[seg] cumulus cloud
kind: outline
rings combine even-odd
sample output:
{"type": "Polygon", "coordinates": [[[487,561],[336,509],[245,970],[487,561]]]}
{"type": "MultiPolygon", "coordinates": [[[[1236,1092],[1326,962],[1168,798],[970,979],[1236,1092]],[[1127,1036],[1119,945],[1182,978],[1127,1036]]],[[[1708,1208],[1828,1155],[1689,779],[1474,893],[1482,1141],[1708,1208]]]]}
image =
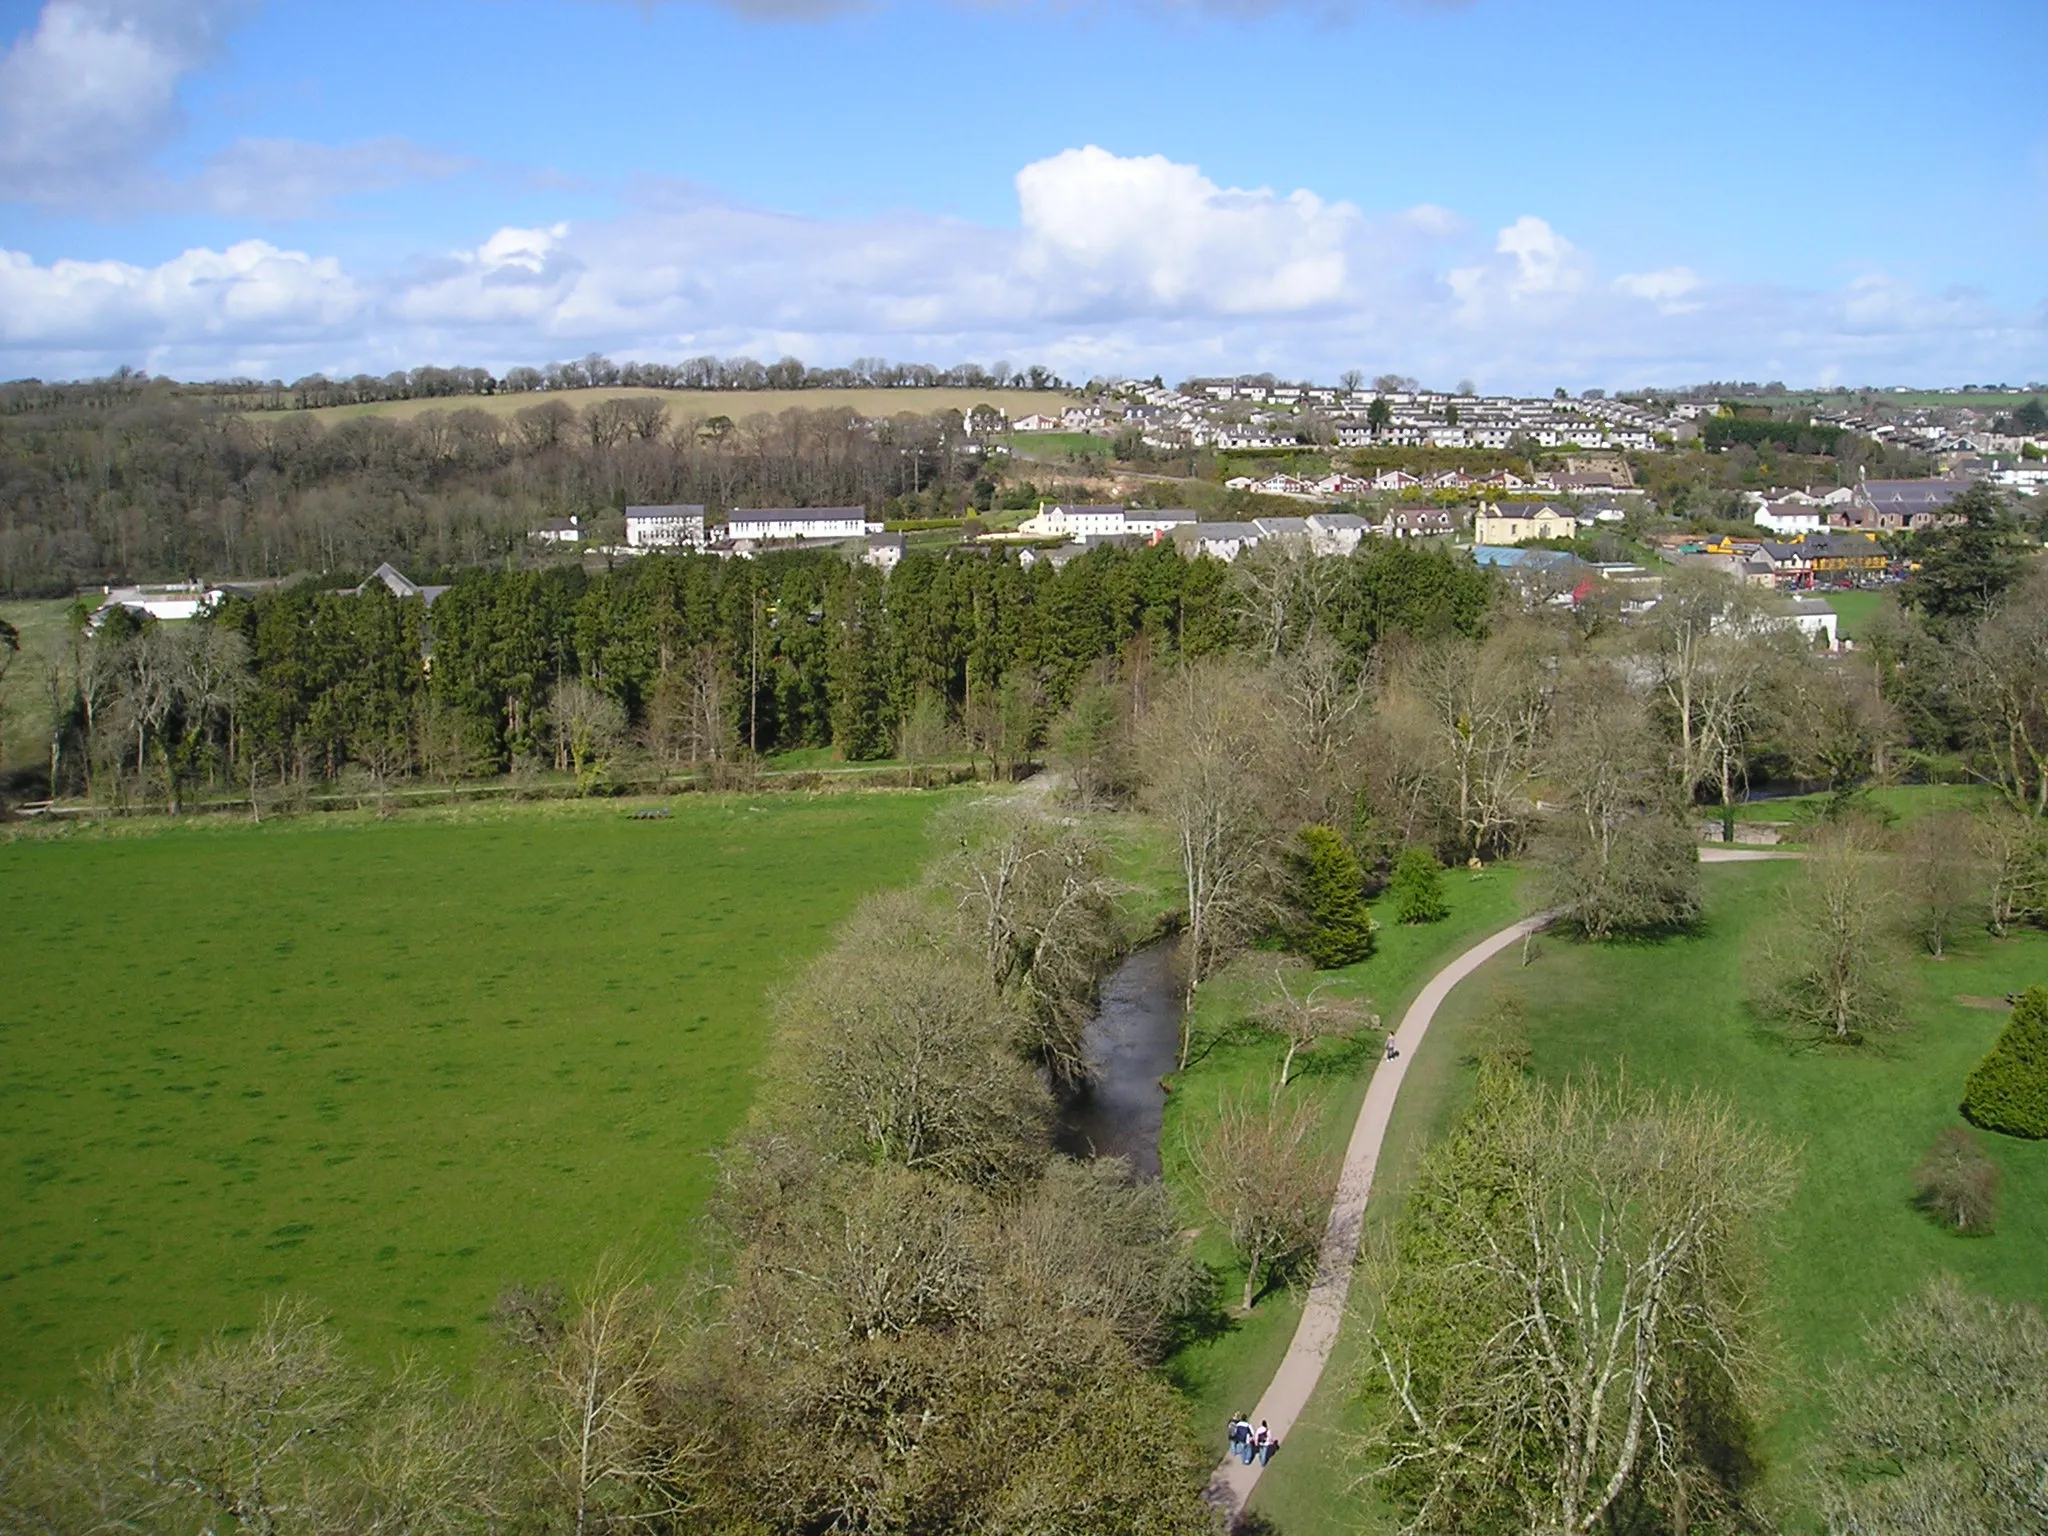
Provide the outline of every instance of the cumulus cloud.
{"type": "Polygon", "coordinates": [[[191,376],[394,368],[432,360],[506,366],[599,350],[640,357],[789,352],[823,364],[863,355],[1046,362],[1072,375],[1259,369],[1329,377],[1351,366],[1508,388],[1671,382],[1718,376],[1890,379],[2021,373],[2048,348],[2048,317],[2004,315],[1977,294],[1928,292],[1878,272],[1823,292],[1728,284],[1681,265],[1614,275],[1537,214],[1485,231],[1436,206],[1379,213],[1303,190],[1231,188],[1164,156],[1120,156],[1091,145],[1048,157],[1017,173],[1018,226],[1010,230],[906,212],[847,221],[792,217],[670,185],[643,186],[629,212],[604,222],[507,226],[384,273],[348,272],[332,259],[251,240],[223,252],[187,251],[155,268],[0,256],[0,370],[56,376],[102,371],[124,362],[191,376]]]}
{"type": "Polygon", "coordinates": [[[191,249],[153,268],[120,262],[59,260],[42,267],[20,252],[0,251],[0,345],[10,349],[39,345],[70,351],[149,348],[167,342],[196,342],[212,337],[238,340],[259,334],[286,341],[330,334],[362,309],[366,290],[332,258],[318,258],[251,239],[220,251],[191,249]]]}
{"type": "Polygon", "coordinates": [[[0,54],[0,199],[99,211],[203,208],[223,215],[278,221],[315,215],[339,198],[457,174],[472,164],[392,137],[339,147],[286,139],[245,138],[212,157],[197,176],[181,180],[166,177],[152,162],[184,126],[177,93],[183,80],[215,60],[227,31],[255,8],[257,0],[46,0],[33,23],[0,54]]]}
{"type": "Polygon", "coordinates": [[[0,60],[0,198],[68,203],[132,188],[147,157],[178,126],[177,86],[183,77],[215,56],[224,30],[249,8],[247,0],[47,0],[33,26],[14,41],[0,60]]]}
{"type": "Polygon", "coordinates": [[[1349,257],[1365,221],[1351,203],[1327,203],[1305,189],[1289,193],[1221,188],[1191,165],[1176,164],[1162,156],[1120,157],[1092,145],[1027,165],[1015,178],[1024,231],[1021,266],[1076,312],[1093,312],[1104,306],[1169,313],[1195,308],[1226,314],[1291,313],[1327,305],[1341,299],[1351,284],[1349,257]]]}

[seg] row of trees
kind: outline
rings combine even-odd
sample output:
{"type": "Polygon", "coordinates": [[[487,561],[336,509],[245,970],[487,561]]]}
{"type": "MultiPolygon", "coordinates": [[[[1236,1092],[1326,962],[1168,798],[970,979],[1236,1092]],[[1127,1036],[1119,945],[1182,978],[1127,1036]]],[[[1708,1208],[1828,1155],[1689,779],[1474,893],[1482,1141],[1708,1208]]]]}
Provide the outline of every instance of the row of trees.
{"type": "MultiPolygon", "coordinates": [[[[169,627],[110,620],[95,636],[82,630],[49,671],[54,773],[65,792],[148,769],[154,794],[195,776],[251,788],[357,770],[385,782],[410,773],[447,783],[531,761],[600,768],[631,746],[653,773],[794,747],[833,745],[845,760],[973,754],[1003,774],[1041,750],[1054,730],[1086,735],[1108,696],[1091,691],[1100,671],[1137,680],[1181,660],[1238,649],[1244,608],[1223,566],[1161,548],[1099,551],[1057,570],[994,554],[910,555],[890,576],[827,553],[770,555],[751,562],[656,556],[593,578],[577,570],[464,573],[429,611],[372,583],[360,596],[307,582],[251,600],[233,600],[207,622],[169,627]],[[146,699],[137,662],[146,651],[232,663],[199,694],[180,683],[168,699],[146,699]],[[136,723],[142,751],[118,749],[136,723]]],[[[1399,545],[1329,565],[1319,608],[1352,677],[1385,634],[1475,631],[1486,623],[1492,591],[1472,566],[1399,545]]],[[[1123,774],[1107,759],[1088,773],[1123,774]]]]}
{"type": "Polygon", "coordinates": [[[1044,366],[959,364],[948,368],[864,356],[843,367],[813,368],[788,355],[766,365],[748,356],[699,356],[677,363],[618,361],[594,352],[579,359],[510,368],[501,376],[479,367],[426,365],[379,376],[364,374],[339,379],[316,373],[291,382],[238,378],[187,384],[123,368],[107,378],[68,385],[29,380],[0,385],[0,415],[66,398],[100,399],[144,394],[230,401],[242,408],[313,409],[353,404],[599,388],[722,390],[786,390],[806,388],[945,388],[1061,390],[1068,384],[1044,366]]]}

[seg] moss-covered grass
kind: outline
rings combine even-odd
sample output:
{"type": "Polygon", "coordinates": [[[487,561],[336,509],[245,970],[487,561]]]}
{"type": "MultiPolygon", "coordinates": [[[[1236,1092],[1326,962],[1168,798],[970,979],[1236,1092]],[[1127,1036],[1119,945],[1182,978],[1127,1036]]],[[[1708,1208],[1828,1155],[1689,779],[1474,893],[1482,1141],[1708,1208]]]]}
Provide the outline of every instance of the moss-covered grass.
{"type": "Polygon", "coordinates": [[[317,1299],[366,1357],[417,1345],[445,1364],[468,1359],[493,1296],[507,1281],[579,1280],[606,1250],[628,1250],[659,1271],[685,1266],[713,1172],[708,1156],[748,1107],[765,1036],[763,994],[813,953],[866,890],[909,880],[929,854],[923,830],[941,795],[681,798],[670,820],[640,822],[593,803],[415,812],[386,823],[345,814],[270,823],[133,823],[0,843],[0,1381],[0,1395],[41,1395],[68,1382],[79,1363],[140,1330],[173,1342],[253,1321],[265,1296],[287,1290],[317,1299]]]}

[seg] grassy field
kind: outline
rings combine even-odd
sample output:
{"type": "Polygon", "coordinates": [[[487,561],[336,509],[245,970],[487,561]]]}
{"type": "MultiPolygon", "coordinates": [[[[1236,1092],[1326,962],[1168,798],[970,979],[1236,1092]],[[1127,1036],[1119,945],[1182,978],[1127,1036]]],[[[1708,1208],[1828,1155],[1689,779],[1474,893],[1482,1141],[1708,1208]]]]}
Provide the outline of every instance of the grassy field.
{"type": "Polygon", "coordinates": [[[53,662],[69,667],[69,630],[66,615],[71,605],[69,600],[0,602],[0,617],[19,630],[21,648],[0,684],[0,771],[29,762],[43,762],[49,749],[47,675],[53,662]]]}
{"type": "Polygon", "coordinates": [[[1069,463],[1075,460],[1106,461],[1111,457],[1112,445],[1108,439],[1083,432],[1038,432],[1008,434],[1000,440],[1009,446],[1017,458],[1057,464],[1069,463]]]}
{"type": "Polygon", "coordinates": [[[245,413],[258,422],[292,413],[327,422],[372,415],[403,419],[431,410],[479,409],[495,415],[509,415],[538,404],[558,400],[578,410],[607,399],[649,397],[666,402],[673,418],[724,416],[739,420],[791,410],[849,409],[863,416],[926,415],[948,410],[968,411],[980,404],[994,405],[1011,417],[1062,410],[1073,403],[1074,396],[1058,391],[946,388],[904,389],[875,388],[730,391],[603,388],[566,391],[393,401],[326,407],[306,412],[286,413],[263,411],[245,413]]]}
{"type": "Polygon", "coordinates": [[[1846,590],[1824,592],[1819,595],[1838,615],[1840,637],[1854,640],[1862,637],[1867,626],[1881,613],[1895,609],[1896,601],[1892,592],[1880,591],[1846,590]]]}
{"type": "MultiPolygon", "coordinates": [[[[1243,989],[1221,978],[1198,994],[1190,1068],[1175,1078],[1161,1143],[1166,1176],[1196,1224],[1203,1220],[1186,1146],[1226,1095],[1248,1091],[1266,1093],[1276,1081],[1284,1046],[1277,1036],[1244,1021],[1243,989]]],[[[1445,886],[1452,912],[1443,922],[1425,925],[1382,924],[1376,953],[1360,964],[1332,974],[1343,991],[1370,1000],[1389,1027],[1431,974],[1451,955],[1521,916],[1518,871],[1498,867],[1476,877],[1461,870],[1446,871],[1445,886]]],[[[1217,1430],[1217,1457],[1222,1456],[1221,1427],[1234,1410],[1251,1408],[1283,1356],[1300,1316],[1301,1296],[1283,1291],[1269,1294],[1225,1331],[1181,1349],[1169,1366],[1174,1380],[1190,1398],[1196,1425],[1217,1430]]],[[[1383,1036],[1367,1030],[1354,1045],[1334,1042],[1298,1062],[1288,1092],[1310,1096],[1320,1104],[1324,1147],[1333,1173],[1350,1136],[1383,1036]]],[[[1235,1301],[1244,1276],[1221,1233],[1203,1231],[1197,1253],[1222,1275],[1226,1300],[1235,1301]]],[[[1417,1079],[1411,1070],[1403,1104],[1417,1079]]]]}
{"type": "Polygon", "coordinates": [[[922,831],[941,795],[862,795],[820,799],[692,797],[673,802],[674,820],[634,823],[613,806],[525,807],[375,821],[340,815],[266,824],[161,824],[0,843],[0,1123],[8,1127],[0,1174],[0,1395],[43,1394],[68,1382],[77,1364],[140,1329],[173,1341],[253,1320],[264,1296],[287,1290],[319,1300],[367,1359],[410,1345],[452,1364],[468,1358],[493,1295],[508,1281],[577,1280],[613,1248],[670,1271],[687,1262],[713,1169],[705,1153],[729,1133],[749,1103],[764,1036],[763,993],[815,951],[865,890],[909,879],[928,853],[922,831]]]}
{"type": "MultiPolygon", "coordinates": [[[[1941,811],[1969,811],[1989,801],[1996,792],[1981,784],[1877,786],[1861,792],[1860,801],[1895,826],[1908,824],[1916,818],[1941,811]]],[[[1784,834],[1787,841],[1796,840],[1797,831],[1822,819],[1833,801],[1827,791],[1738,803],[1734,808],[1735,820],[1789,823],[1795,830],[1784,834]]],[[[1716,807],[1700,810],[1703,820],[1718,814],[1716,807]]]]}
{"type": "MultiPolygon", "coordinates": [[[[1697,935],[1656,944],[1597,947],[1540,939],[1531,966],[1504,955],[1452,995],[1411,1068],[1409,1086],[1426,1067],[1425,1093],[1397,1110],[1385,1193],[1397,1192],[1427,1137],[1442,1129],[1469,1082],[1459,1059],[1475,1025],[1510,995],[1521,998],[1530,1024],[1535,1072],[1553,1081],[1590,1068],[1625,1069],[1640,1082],[1719,1091],[1799,1151],[1799,1190],[1775,1233],[1777,1374],[1764,1444],[1770,1494],[1787,1502],[1790,1529],[1802,1529],[1804,1452],[1821,1423],[1820,1385],[1828,1362],[1855,1351],[1863,1324],[1938,1272],[1953,1272],[1975,1291],[2040,1301],[2048,1268],[2048,1145],[1981,1136],[2004,1175],[1999,1228],[1989,1237],[1965,1240],[1942,1232],[1910,1205],[1909,1172],[1940,1129],[1961,1123],[1955,1107],[1963,1078],[2003,1026],[2003,1013],[1958,1004],[1955,997],[1997,995],[2048,976],[2048,934],[1966,943],[1949,961],[1913,963],[1911,1029],[1856,1054],[1796,1048],[1758,1024],[1744,1004],[1746,949],[1758,925],[1770,921],[1793,867],[1766,863],[1707,870],[1707,917],[1697,935]]],[[[1351,1487],[1355,1469],[1344,1456],[1344,1434],[1352,1428],[1344,1376],[1356,1366],[1355,1339],[1348,1339],[1301,1427],[1262,1485],[1257,1505],[1289,1536],[1391,1528],[1351,1487]]]]}

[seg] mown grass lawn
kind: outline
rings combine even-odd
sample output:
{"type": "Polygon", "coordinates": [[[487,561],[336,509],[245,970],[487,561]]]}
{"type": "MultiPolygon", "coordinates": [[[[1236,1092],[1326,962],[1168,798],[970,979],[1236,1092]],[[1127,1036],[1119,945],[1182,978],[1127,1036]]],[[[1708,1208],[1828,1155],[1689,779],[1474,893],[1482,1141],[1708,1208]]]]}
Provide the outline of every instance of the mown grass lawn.
{"type": "Polygon", "coordinates": [[[943,795],[679,798],[671,821],[631,822],[615,806],[575,805],[412,813],[388,823],[335,815],[264,824],[153,824],[0,846],[0,1396],[43,1395],[68,1383],[78,1365],[140,1330],[173,1342],[253,1320],[267,1295],[290,1290],[325,1305],[366,1360],[415,1345],[447,1364],[468,1359],[493,1296],[509,1281],[579,1280],[612,1249],[666,1272],[685,1267],[714,1170],[707,1155],[746,1111],[764,1040],[764,993],[813,954],[866,890],[909,880],[929,854],[922,829],[943,795]]]}
{"type": "MultiPolygon", "coordinates": [[[[1943,1270],[1986,1294],[2042,1301],[2048,1273],[2048,1145],[1979,1134],[2004,1173],[1999,1227],[1992,1236],[1968,1240],[1942,1232],[1911,1204],[1910,1171],[1941,1129],[1962,1124],[1956,1108],[1964,1076],[2003,1027],[2004,1013],[1956,1003],[1956,996],[1997,996],[2048,977],[2048,934],[1968,941],[1948,960],[1911,962],[1911,1028],[1855,1052],[1797,1046],[1760,1023],[1746,1005],[1749,946],[1760,927],[1774,920],[1791,864],[1750,864],[1706,869],[1706,919],[1696,935],[1651,944],[1592,946],[1543,937],[1526,969],[1511,952],[1453,992],[1410,1072],[1411,1087],[1426,1062],[1449,1083],[1434,1103],[1403,1098],[1391,1140],[1403,1147],[1381,1163],[1400,1187],[1426,1139],[1440,1132],[1470,1082],[1459,1061],[1475,1027],[1512,995],[1524,1004],[1537,1075],[1553,1081],[1594,1068],[1662,1086],[1718,1092],[1799,1150],[1800,1185],[1774,1234],[1775,1378],[1763,1443],[1770,1496],[1785,1501],[1791,1529],[1802,1529],[1806,1453],[1824,1422],[1821,1388],[1829,1363],[1857,1350],[1863,1324],[1943,1270]]],[[[1345,1376],[1357,1368],[1356,1340],[1351,1331],[1288,1451],[1267,1475],[1255,1504],[1289,1536],[1392,1528],[1351,1486],[1357,1469],[1345,1454],[1344,1434],[1359,1427],[1349,1411],[1345,1376]]],[[[1376,1200],[1385,1221],[1395,1204],[1376,1200]]]]}
{"type": "Polygon", "coordinates": [[[1838,631],[1843,638],[1857,640],[1863,638],[1868,628],[1880,614],[1896,608],[1895,594],[1887,591],[1855,590],[1823,591],[1819,595],[1838,615],[1838,631]]]}

